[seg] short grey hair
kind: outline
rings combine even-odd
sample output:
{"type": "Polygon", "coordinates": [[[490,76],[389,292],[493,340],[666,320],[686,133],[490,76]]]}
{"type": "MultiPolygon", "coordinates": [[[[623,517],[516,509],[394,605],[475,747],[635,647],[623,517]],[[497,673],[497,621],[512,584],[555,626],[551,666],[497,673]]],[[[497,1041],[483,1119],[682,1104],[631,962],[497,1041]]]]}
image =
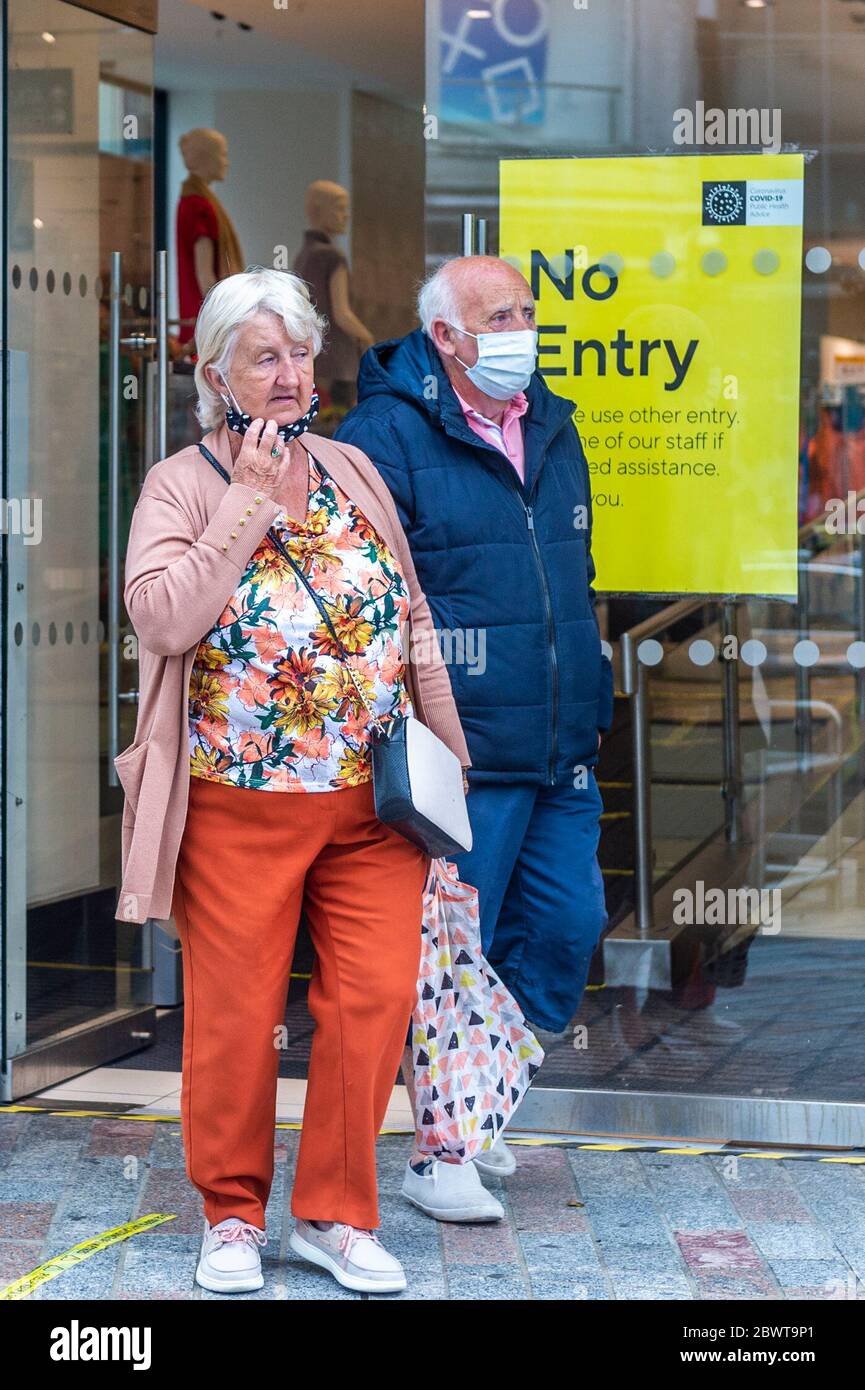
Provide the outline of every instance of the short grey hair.
{"type": "Polygon", "coordinates": [[[427,277],[420,288],[417,299],[417,310],[423,331],[429,336],[433,320],[441,318],[458,328],[462,327],[460,320],[456,288],[453,282],[453,277],[447,273],[449,262],[446,261],[427,277]]]}
{"type": "Polygon", "coordinates": [[[195,412],[203,429],[208,430],[218,427],[224,418],[225,404],[222,398],[208,383],[204,372],[208,364],[223,372],[228,370],[239,332],[245,322],[262,310],[268,310],[281,319],[288,337],[296,343],[311,339],[314,356],[320,352],[327,324],[311,302],[308,287],[302,279],[288,272],[260,266],[253,266],[217,282],[207,293],[199,311],[194,335],[198,358],[194,375],[198,399],[195,412]]]}

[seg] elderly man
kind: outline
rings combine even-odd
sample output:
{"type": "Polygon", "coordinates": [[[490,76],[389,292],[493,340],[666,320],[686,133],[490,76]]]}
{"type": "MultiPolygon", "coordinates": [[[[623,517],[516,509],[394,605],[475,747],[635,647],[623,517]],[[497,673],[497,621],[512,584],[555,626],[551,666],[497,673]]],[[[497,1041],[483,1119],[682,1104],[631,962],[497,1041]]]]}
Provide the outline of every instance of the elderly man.
{"type": "MultiPolygon", "coordinates": [[[[479,888],[483,951],[542,1038],[566,1030],[581,1001],[592,953],[606,924],[603,885],[596,855],[602,804],[594,772],[601,734],[612,722],[612,672],[601,646],[594,605],[589,471],[569,402],[552,393],[536,369],[537,333],[533,295],[523,275],[501,259],[479,256],[448,261],[424,284],[417,303],[422,329],[370,348],[361,361],[358,404],[343,422],[336,436],[368,452],[394,497],[444,651],[471,758],[469,807],[475,847],[456,859],[461,877],[479,888]]],[[[513,1171],[515,1159],[500,1138],[488,1156],[464,1167],[412,1157],[402,1193],[429,1214],[443,1220],[499,1219],[503,1210],[472,1169],[501,1175],[513,1171]]]]}

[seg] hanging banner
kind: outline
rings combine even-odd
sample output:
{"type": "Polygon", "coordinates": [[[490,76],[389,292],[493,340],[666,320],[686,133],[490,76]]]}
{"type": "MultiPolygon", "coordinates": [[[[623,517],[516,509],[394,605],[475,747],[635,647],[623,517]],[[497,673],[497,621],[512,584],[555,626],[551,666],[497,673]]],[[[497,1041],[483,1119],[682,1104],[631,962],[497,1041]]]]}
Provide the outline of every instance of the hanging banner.
{"type": "Polygon", "coordinates": [[[534,128],[543,123],[546,105],[546,71],[549,16],[546,4],[528,0],[510,6],[499,0],[485,6],[471,5],[465,0],[439,0],[428,8],[428,18],[432,21],[427,50],[435,65],[427,85],[428,94],[435,93],[431,106],[439,118],[460,125],[475,123],[534,128]]]}
{"type": "Polygon", "coordinates": [[[537,302],[540,370],[551,388],[576,402],[575,418],[590,466],[594,508],[593,548],[600,591],[668,595],[797,595],[797,516],[803,179],[803,155],[726,155],[503,161],[500,166],[500,249],[528,278],[537,302]]]}

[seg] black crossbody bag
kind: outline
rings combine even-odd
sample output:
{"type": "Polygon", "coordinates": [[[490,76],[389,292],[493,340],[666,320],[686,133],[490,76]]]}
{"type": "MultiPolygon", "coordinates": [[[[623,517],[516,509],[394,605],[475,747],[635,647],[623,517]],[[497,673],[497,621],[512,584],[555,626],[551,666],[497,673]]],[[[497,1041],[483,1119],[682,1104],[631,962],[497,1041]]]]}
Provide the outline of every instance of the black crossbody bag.
{"type": "MultiPolygon", "coordinates": [[[[268,529],[267,538],[277,548],[313,600],[346,667],[359,698],[371,719],[372,774],[376,813],[383,822],[433,857],[452,855],[471,848],[472,838],[459,759],[434,733],[415,716],[393,719],[386,725],[373,710],[353,670],[351,659],[336,631],[324,603],[272,527],[268,529]]],[[[198,449],[228,484],[231,476],[202,442],[198,449]]],[[[317,459],[313,461],[322,480],[331,477],[317,459]]]]}

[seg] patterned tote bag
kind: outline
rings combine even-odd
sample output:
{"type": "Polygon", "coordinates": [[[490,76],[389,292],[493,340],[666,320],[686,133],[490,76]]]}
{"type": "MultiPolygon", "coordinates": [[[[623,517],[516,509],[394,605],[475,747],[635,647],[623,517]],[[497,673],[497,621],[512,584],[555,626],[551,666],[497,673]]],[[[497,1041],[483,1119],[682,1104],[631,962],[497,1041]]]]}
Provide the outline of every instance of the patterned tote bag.
{"type": "Polygon", "coordinates": [[[459,880],[455,864],[434,858],[424,889],[421,960],[416,1004],[412,1016],[412,1038],[419,1150],[433,1156],[467,1163],[491,1147],[512,1116],[545,1056],[515,1001],[481,953],[477,889],[459,880]]]}

